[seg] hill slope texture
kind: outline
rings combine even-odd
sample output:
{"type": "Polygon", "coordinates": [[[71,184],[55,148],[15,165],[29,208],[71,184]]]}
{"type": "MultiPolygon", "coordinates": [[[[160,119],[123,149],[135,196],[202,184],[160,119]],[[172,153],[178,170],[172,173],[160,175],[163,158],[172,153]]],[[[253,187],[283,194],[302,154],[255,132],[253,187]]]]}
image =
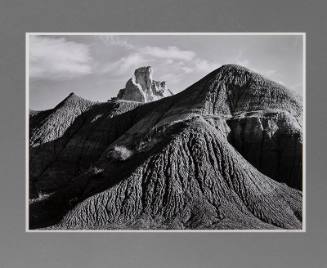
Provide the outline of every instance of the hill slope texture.
{"type": "Polygon", "coordinates": [[[270,229],[302,229],[302,102],[286,88],[242,67],[234,65],[224,65],[180,93],[148,103],[129,100],[114,100],[103,103],[94,103],[72,94],[51,110],[30,113],[30,200],[29,209],[31,229],[43,228],[48,229],[270,229]]]}

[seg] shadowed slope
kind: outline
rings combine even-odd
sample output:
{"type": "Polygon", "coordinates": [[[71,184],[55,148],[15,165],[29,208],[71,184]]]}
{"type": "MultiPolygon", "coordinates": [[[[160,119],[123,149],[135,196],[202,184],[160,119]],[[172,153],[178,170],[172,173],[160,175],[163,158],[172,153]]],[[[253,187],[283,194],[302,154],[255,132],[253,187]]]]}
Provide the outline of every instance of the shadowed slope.
{"type": "Polygon", "coordinates": [[[30,146],[34,147],[44,143],[52,141],[61,137],[63,134],[76,118],[89,108],[89,107],[95,103],[90,101],[82,98],[78,96],[72,93],[61,102],[54,108],[50,110],[43,112],[31,113],[30,132],[30,146]]]}
{"type": "MultiPolygon", "coordinates": [[[[136,154],[125,162],[121,163],[114,162],[103,159],[96,163],[97,170],[102,170],[102,179],[89,177],[87,185],[78,196],[77,204],[54,228],[100,229],[105,228],[169,228],[180,229],[189,228],[224,229],[249,229],[256,228],[273,229],[278,227],[283,228],[301,228],[301,221],[298,217],[302,214],[301,207],[301,193],[286,186],[273,181],[259,172],[240,156],[218,131],[201,118],[195,118],[172,126],[166,130],[169,140],[159,134],[152,136],[159,141],[151,148],[150,152],[140,155],[136,154]],[[94,188],[98,189],[105,188],[103,192],[93,194],[94,188]],[[139,163],[134,169],[130,169],[135,161],[139,163]],[[131,173],[119,172],[123,170],[130,170],[131,173]],[[87,197],[86,201],[80,201],[87,197]]],[[[78,182],[69,186],[73,189],[77,188],[78,182]]]]}
{"type": "Polygon", "coordinates": [[[78,174],[85,169],[83,162],[86,161],[86,168],[88,168],[105,147],[129,127],[116,120],[115,116],[123,113],[138,106],[140,103],[130,102],[124,102],[120,101],[103,103],[96,103],[85,100],[71,93],[69,96],[52,110],[49,111],[47,116],[42,121],[31,124],[30,133],[30,185],[31,189],[30,194],[34,196],[41,193],[47,193],[55,191],[59,187],[65,185],[69,179],[78,174]],[[111,123],[113,128],[108,129],[111,123]],[[86,160],[84,155],[87,155],[86,160]]]}

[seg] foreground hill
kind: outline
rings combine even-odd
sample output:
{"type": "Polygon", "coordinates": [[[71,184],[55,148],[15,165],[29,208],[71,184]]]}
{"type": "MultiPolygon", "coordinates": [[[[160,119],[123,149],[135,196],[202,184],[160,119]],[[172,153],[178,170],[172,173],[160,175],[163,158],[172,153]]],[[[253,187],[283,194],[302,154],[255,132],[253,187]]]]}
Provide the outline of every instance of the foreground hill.
{"type": "Polygon", "coordinates": [[[233,65],[225,65],[211,73],[179,94],[146,104],[130,101],[112,101],[104,103],[93,103],[72,94],[53,110],[31,113],[30,138],[30,228],[81,229],[139,228],[144,229],[276,229],[281,228],[300,229],[302,218],[302,194],[300,190],[302,186],[302,103],[284,87],[242,67],[233,65]]]}

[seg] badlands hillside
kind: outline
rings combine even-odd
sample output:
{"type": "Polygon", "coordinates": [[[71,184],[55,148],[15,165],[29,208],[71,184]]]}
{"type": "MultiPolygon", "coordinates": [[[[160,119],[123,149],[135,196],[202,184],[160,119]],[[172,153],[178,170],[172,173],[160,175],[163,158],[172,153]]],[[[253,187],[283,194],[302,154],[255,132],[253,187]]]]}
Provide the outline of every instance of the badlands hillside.
{"type": "Polygon", "coordinates": [[[302,229],[302,101],[284,87],[243,67],[234,65],[223,65],[175,96],[165,83],[152,80],[151,67],[138,68],[115,99],[100,103],[86,100],[72,93],[54,108],[47,111],[30,111],[29,222],[31,229],[248,229],[302,229]]]}

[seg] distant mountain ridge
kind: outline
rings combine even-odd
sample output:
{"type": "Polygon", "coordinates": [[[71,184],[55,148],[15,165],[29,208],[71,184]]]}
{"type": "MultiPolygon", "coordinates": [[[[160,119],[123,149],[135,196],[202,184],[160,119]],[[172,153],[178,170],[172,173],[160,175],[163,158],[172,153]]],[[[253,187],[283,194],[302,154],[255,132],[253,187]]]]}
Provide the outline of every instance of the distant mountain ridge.
{"type": "Polygon", "coordinates": [[[302,119],[302,104],[288,89],[243,67],[235,65],[224,65],[178,94],[147,103],[119,100],[95,104],[72,94],[52,110],[30,114],[30,228],[45,227],[59,229],[223,229],[276,229],[281,228],[300,229],[302,219],[302,119]],[[47,198],[40,198],[43,193],[47,198]]]}

